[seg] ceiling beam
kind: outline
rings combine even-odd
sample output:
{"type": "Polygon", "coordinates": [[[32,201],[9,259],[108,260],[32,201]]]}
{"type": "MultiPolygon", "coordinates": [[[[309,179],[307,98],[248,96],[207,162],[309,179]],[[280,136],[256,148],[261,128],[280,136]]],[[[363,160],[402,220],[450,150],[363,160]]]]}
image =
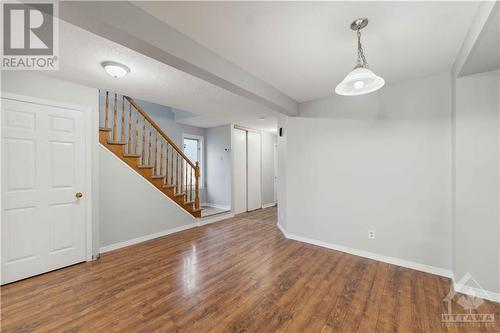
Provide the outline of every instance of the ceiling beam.
{"type": "Polygon", "coordinates": [[[222,57],[139,8],[128,2],[65,1],[60,3],[59,14],[61,19],[67,22],[154,59],[158,61],[199,78],[217,86],[289,116],[298,116],[298,103],[272,86],[250,74],[222,57]]]}
{"type": "Polygon", "coordinates": [[[499,5],[494,1],[486,1],[479,4],[475,17],[469,30],[460,49],[457,57],[453,65],[452,70],[453,77],[457,77],[461,76],[462,71],[472,51],[475,46],[478,39],[486,24],[496,5],[499,5]]]}

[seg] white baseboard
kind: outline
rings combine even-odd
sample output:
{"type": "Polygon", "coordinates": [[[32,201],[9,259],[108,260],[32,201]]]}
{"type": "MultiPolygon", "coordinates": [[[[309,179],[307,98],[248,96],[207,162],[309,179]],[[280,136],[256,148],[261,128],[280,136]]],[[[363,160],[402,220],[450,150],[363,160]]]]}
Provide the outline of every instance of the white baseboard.
{"type": "Polygon", "coordinates": [[[226,210],[230,210],[231,207],[229,205],[225,205],[212,203],[203,203],[202,206],[207,206],[220,209],[226,210]]]}
{"type": "Polygon", "coordinates": [[[185,225],[169,229],[155,233],[139,237],[125,241],[112,244],[104,246],[99,248],[99,252],[100,254],[108,252],[147,241],[153,239],[161,237],[178,232],[190,229],[196,227],[220,221],[226,219],[234,217],[236,214],[229,212],[228,213],[217,215],[212,217],[202,218],[198,219],[195,223],[185,225]]]}
{"type": "Polygon", "coordinates": [[[174,233],[189,229],[198,226],[198,222],[195,223],[181,226],[162,231],[156,233],[143,236],[132,239],[125,241],[112,244],[100,247],[99,252],[104,253],[139,243],[156,238],[168,235],[174,233]]]}
{"type": "Polygon", "coordinates": [[[285,237],[288,238],[288,237],[285,231],[284,230],[284,229],[278,221],[277,226],[278,228],[285,237]]]}
{"type": "Polygon", "coordinates": [[[460,293],[481,298],[500,303],[500,293],[496,293],[491,291],[484,290],[479,288],[463,285],[454,282],[453,287],[455,291],[460,293]]]}
{"type": "Polygon", "coordinates": [[[274,202],[267,204],[263,204],[262,206],[263,210],[264,208],[268,208],[271,207],[276,206],[277,203],[275,202],[274,202]]]}
{"type": "Polygon", "coordinates": [[[453,278],[453,272],[449,270],[424,264],[414,262],[402,259],[387,256],[379,254],[335,244],[291,234],[285,232],[281,225],[277,226],[286,238],[323,247],[347,253],[354,255],[387,263],[424,272],[442,276],[449,278],[453,278]]]}

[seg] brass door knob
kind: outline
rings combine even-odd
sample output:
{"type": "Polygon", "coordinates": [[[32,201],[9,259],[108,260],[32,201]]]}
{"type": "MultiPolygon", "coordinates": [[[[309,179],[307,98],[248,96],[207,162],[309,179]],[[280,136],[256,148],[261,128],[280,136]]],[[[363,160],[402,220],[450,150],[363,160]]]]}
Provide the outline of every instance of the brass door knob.
{"type": "Polygon", "coordinates": [[[80,192],[78,192],[75,194],[76,198],[80,198],[84,195],[80,192]]]}

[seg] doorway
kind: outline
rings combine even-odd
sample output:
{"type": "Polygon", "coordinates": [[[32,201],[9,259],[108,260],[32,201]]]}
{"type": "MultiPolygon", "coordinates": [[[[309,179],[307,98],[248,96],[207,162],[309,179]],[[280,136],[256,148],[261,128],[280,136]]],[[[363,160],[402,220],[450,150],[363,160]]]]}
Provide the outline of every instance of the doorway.
{"type": "Polygon", "coordinates": [[[234,211],[236,214],[254,210],[262,207],[261,196],[261,134],[256,131],[234,126],[233,144],[234,164],[234,182],[235,186],[234,207],[234,211]]]}
{"type": "Polygon", "coordinates": [[[191,135],[184,134],[183,137],[183,146],[185,155],[194,163],[199,162],[197,163],[201,164],[202,144],[202,137],[198,137],[191,135]]]}

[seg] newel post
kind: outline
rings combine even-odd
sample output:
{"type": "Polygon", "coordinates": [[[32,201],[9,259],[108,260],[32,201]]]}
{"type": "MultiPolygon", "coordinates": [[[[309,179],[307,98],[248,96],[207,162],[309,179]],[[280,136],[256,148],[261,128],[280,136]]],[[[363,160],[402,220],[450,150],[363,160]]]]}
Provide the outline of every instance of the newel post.
{"type": "Polygon", "coordinates": [[[199,164],[200,163],[196,162],[195,175],[195,208],[198,209],[200,208],[199,189],[199,181],[200,171],[199,164]]]}

